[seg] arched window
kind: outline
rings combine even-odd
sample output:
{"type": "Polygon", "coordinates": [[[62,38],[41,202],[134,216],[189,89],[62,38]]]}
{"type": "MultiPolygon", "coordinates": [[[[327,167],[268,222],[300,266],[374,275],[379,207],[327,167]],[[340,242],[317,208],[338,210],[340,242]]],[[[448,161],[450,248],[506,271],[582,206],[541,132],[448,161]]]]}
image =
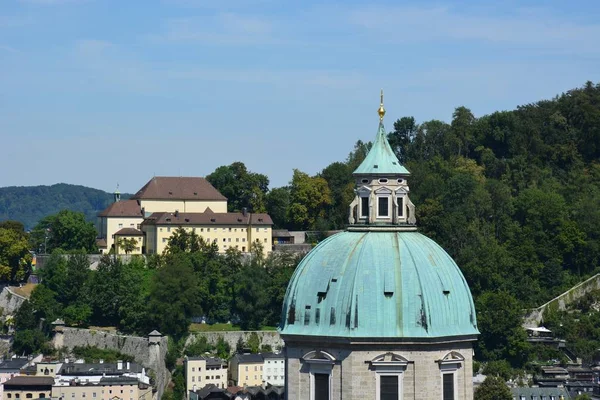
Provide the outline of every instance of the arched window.
{"type": "Polygon", "coordinates": [[[403,375],[409,361],[403,357],[394,353],[389,352],[373,358],[370,363],[371,367],[376,373],[376,400],[401,400],[403,397],[403,375]]]}
{"type": "Polygon", "coordinates": [[[365,186],[363,186],[358,190],[358,194],[360,199],[359,208],[359,219],[365,219],[369,217],[370,210],[369,207],[370,206],[369,202],[369,198],[371,193],[371,189],[365,186]]]}
{"type": "Polygon", "coordinates": [[[310,400],[330,400],[332,397],[331,387],[333,367],[336,361],[334,356],[327,352],[319,350],[315,350],[305,354],[302,358],[302,361],[308,364],[310,369],[310,400]]]}
{"type": "Polygon", "coordinates": [[[457,372],[462,366],[465,360],[464,356],[455,351],[451,351],[444,356],[441,360],[438,360],[440,367],[442,391],[442,400],[454,400],[458,398],[458,393],[457,372]]]}

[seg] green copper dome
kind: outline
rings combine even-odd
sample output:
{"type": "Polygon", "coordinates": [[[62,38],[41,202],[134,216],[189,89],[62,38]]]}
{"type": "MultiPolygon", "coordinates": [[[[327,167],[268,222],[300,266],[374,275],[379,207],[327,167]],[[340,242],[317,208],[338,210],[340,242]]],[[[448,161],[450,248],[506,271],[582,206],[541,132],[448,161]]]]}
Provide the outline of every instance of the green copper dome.
{"type": "Polygon", "coordinates": [[[454,336],[472,336],[478,334],[475,310],[470,290],[459,268],[449,255],[431,239],[415,231],[398,230],[384,231],[354,229],[337,234],[322,242],[305,257],[297,268],[289,284],[283,306],[280,334],[351,338],[397,338],[429,339],[454,336]]]}
{"type": "Polygon", "coordinates": [[[355,175],[409,175],[409,172],[399,161],[387,140],[383,122],[380,122],[377,135],[369,152],[363,161],[354,172],[355,175]]]}

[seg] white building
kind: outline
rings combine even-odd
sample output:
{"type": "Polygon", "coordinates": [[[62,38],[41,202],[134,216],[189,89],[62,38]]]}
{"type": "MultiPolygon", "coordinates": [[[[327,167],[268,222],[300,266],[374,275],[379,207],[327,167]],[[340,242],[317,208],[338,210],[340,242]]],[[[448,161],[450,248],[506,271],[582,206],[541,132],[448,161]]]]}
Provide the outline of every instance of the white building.
{"type": "Polygon", "coordinates": [[[269,384],[273,386],[283,386],[285,383],[285,357],[283,353],[263,353],[263,379],[264,385],[269,384]]]}

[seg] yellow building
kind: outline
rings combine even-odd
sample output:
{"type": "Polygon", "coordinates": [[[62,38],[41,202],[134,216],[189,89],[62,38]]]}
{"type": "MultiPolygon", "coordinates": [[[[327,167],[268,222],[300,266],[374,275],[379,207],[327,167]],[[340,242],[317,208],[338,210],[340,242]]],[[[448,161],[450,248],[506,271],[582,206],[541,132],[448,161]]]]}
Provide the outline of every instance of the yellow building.
{"type": "Polygon", "coordinates": [[[75,380],[66,385],[57,385],[52,387],[52,398],[62,399],[66,400],[73,399],[79,400],[84,399],[95,400],[152,400],[152,386],[142,383],[135,379],[124,377],[102,378],[99,383],[86,382],[85,380],[75,380]]]}
{"type": "Polygon", "coordinates": [[[220,252],[224,252],[229,248],[235,248],[242,252],[249,252],[253,244],[260,243],[266,256],[272,250],[272,220],[267,214],[239,213],[227,213],[227,199],[205,179],[200,177],[154,177],[143,186],[131,199],[120,201],[120,192],[115,192],[115,202],[99,214],[99,236],[97,243],[101,252],[126,253],[117,246],[117,239],[134,239],[139,245],[129,254],[159,254],[163,252],[171,235],[177,228],[182,227],[190,231],[195,230],[198,235],[212,243],[217,243],[220,252]]]}
{"type": "Polygon", "coordinates": [[[20,399],[29,399],[50,398],[52,391],[52,386],[54,382],[54,378],[50,377],[26,376],[15,376],[3,384],[4,398],[9,400],[20,399]]]}
{"type": "Polygon", "coordinates": [[[119,231],[126,228],[134,229],[138,229],[140,225],[144,220],[140,206],[136,200],[125,200],[121,201],[115,194],[115,202],[98,214],[98,226],[99,236],[97,243],[99,248],[102,253],[109,252],[114,249],[115,239],[114,235],[119,231]]]}
{"type": "Polygon", "coordinates": [[[264,360],[262,354],[235,354],[230,361],[230,369],[229,367],[231,384],[235,386],[259,386],[263,384],[263,370],[264,360]]]}
{"type": "Polygon", "coordinates": [[[249,252],[253,243],[260,243],[266,256],[272,249],[272,220],[268,214],[246,213],[215,213],[208,209],[205,213],[172,213],[168,212],[154,213],[145,219],[141,226],[146,238],[146,254],[162,253],[166,247],[170,236],[180,227],[189,231],[193,231],[207,242],[217,244],[221,253],[232,247],[242,252],[249,252]]]}
{"type": "Polygon", "coordinates": [[[138,229],[132,228],[122,228],[114,234],[115,254],[142,254],[144,249],[144,235],[142,231],[138,229]],[[135,245],[132,250],[128,252],[124,245],[124,241],[130,241],[132,240],[135,245]]]}
{"type": "Polygon", "coordinates": [[[222,360],[218,358],[202,357],[187,357],[186,355],[184,362],[184,369],[186,384],[186,394],[190,391],[195,391],[203,388],[207,385],[212,384],[219,388],[227,388],[227,383],[228,373],[227,364],[222,360]]]}

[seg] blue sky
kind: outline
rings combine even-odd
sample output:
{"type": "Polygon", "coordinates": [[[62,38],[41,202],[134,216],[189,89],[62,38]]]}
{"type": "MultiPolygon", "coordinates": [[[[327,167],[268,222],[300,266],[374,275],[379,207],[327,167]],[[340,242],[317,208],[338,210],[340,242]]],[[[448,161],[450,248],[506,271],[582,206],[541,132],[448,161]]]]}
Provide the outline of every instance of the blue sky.
{"type": "Polygon", "coordinates": [[[583,84],[586,80],[600,81],[600,1],[506,1],[502,2],[356,1],[172,0],[0,0],[0,144],[3,164],[0,170],[0,186],[66,183],[81,184],[112,191],[119,182],[122,191],[134,192],[154,175],[202,176],[234,161],[243,161],[251,170],[269,175],[272,187],[287,184],[295,167],[313,175],[331,162],[344,160],[357,139],[371,140],[376,133],[379,90],[385,88],[388,130],[396,118],[412,115],[419,121],[434,119],[449,121],[455,106],[466,105],[478,116],[547,98],[583,84]]]}

